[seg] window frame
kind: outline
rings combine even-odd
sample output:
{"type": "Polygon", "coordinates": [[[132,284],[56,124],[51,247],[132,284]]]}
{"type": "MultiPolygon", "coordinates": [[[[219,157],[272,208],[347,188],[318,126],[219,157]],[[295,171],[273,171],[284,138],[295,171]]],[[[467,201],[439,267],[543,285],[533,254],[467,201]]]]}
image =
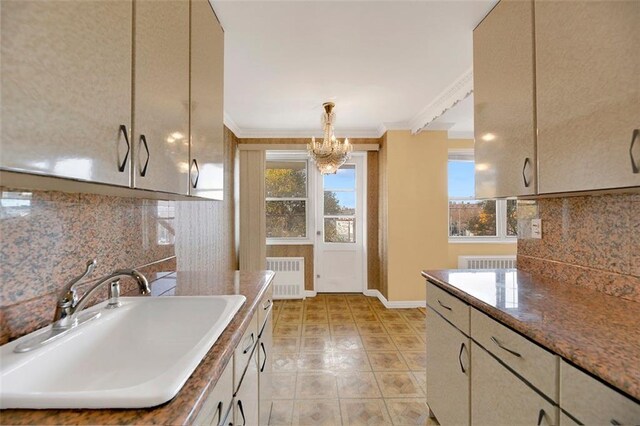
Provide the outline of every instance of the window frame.
{"type": "MultiPolygon", "coordinates": [[[[496,201],[496,236],[453,236],[449,235],[451,227],[450,218],[450,201],[479,201],[474,197],[449,197],[449,184],[447,179],[447,234],[449,243],[458,243],[462,244],[475,243],[512,244],[517,243],[517,236],[511,236],[507,235],[507,200],[516,199],[512,197],[501,199],[491,199],[496,201]]],[[[470,161],[475,162],[474,149],[448,149],[447,166],[447,171],[449,161],[470,161]]]]}
{"type": "Polygon", "coordinates": [[[315,174],[312,169],[312,165],[306,152],[282,151],[266,151],[265,171],[266,173],[266,163],[270,161],[300,163],[305,162],[307,180],[306,185],[306,198],[296,197],[267,197],[265,193],[265,207],[267,201],[305,201],[306,233],[306,237],[266,237],[266,245],[307,245],[314,244],[316,229],[315,231],[314,212],[315,210],[314,197],[309,196],[315,192],[315,174]]]}

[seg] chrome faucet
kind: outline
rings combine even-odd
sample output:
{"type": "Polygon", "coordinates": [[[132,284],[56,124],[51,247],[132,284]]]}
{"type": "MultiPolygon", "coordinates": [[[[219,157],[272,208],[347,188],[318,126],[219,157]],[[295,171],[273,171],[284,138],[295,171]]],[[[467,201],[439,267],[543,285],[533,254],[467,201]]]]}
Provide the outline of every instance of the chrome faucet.
{"type": "MultiPolygon", "coordinates": [[[[95,259],[88,262],[84,273],[70,282],[63,290],[60,298],[57,304],[54,316],[54,328],[61,329],[69,328],[77,325],[77,320],[78,314],[82,311],[93,295],[101,286],[107,283],[115,284],[123,277],[131,277],[135,279],[141,294],[150,294],[150,289],[147,279],[139,272],[134,269],[125,269],[117,270],[110,274],[100,279],[90,288],[85,293],[79,300],[77,294],[77,287],[83,279],[92,273],[96,264],[95,259]]],[[[113,293],[116,286],[110,285],[110,300],[119,296],[119,287],[114,298],[113,293]]]]}
{"type": "Polygon", "coordinates": [[[144,275],[134,269],[126,269],[118,270],[100,279],[88,289],[82,297],[78,299],[77,288],[82,280],[90,275],[94,270],[97,263],[95,259],[87,262],[84,273],[70,281],[63,289],[56,306],[52,327],[17,345],[14,351],[19,353],[26,352],[36,349],[59,338],[82,323],[86,322],[99,317],[101,312],[88,312],[83,314],[82,311],[98,288],[109,282],[109,309],[117,308],[121,304],[118,300],[120,291],[119,286],[119,279],[123,277],[131,277],[136,280],[141,294],[149,294],[150,290],[148,282],[144,275]]]}

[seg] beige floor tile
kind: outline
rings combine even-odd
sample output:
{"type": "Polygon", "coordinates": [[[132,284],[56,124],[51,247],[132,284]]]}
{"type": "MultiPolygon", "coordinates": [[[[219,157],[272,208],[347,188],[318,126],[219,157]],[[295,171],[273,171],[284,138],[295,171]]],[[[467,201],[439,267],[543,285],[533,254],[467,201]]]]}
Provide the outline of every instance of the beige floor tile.
{"type": "Polygon", "coordinates": [[[353,335],[347,336],[341,335],[339,336],[333,336],[331,340],[332,340],[332,347],[337,351],[344,351],[363,350],[364,348],[361,338],[359,336],[353,335]]]}
{"type": "Polygon", "coordinates": [[[425,343],[415,334],[411,334],[409,335],[391,335],[391,337],[398,348],[402,351],[415,351],[426,350],[425,343]]]}
{"type": "Polygon", "coordinates": [[[294,399],[295,395],[297,373],[272,373],[272,395],[274,400],[287,399],[294,399]]]}
{"type": "Polygon", "coordinates": [[[329,335],[324,336],[320,336],[316,337],[306,336],[302,337],[300,351],[331,351],[333,348],[331,339],[329,335]]]}
{"type": "Polygon", "coordinates": [[[307,323],[303,325],[302,334],[304,336],[329,336],[330,332],[329,324],[309,324],[307,323]]]}
{"type": "Polygon", "coordinates": [[[394,425],[400,426],[419,425],[423,426],[428,422],[428,409],[424,399],[416,399],[384,399],[390,416],[394,425]]]}
{"type": "Polygon", "coordinates": [[[359,335],[358,329],[355,323],[349,322],[344,323],[336,323],[338,324],[331,323],[330,327],[330,331],[333,336],[342,335],[359,335]]]}
{"type": "Polygon", "coordinates": [[[295,401],[293,413],[292,424],[299,426],[337,426],[342,424],[341,419],[339,404],[337,399],[332,400],[328,399],[319,399],[317,400],[301,400],[295,401]]]}
{"type": "Polygon", "coordinates": [[[334,364],[333,369],[335,371],[371,371],[371,367],[365,351],[352,351],[340,352],[338,351],[333,353],[334,364]]]}
{"type": "Polygon", "coordinates": [[[327,308],[325,304],[305,304],[304,311],[307,312],[326,312],[327,308]]]}
{"type": "Polygon", "coordinates": [[[365,322],[379,322],[377,317],[373,311],[352,311],[352,314],[356,322],[356,323],[365,322]]]}
{"type": "Polygon", "coordinates": [[[285,322],[281,322],[274,327],[273,332],[274,336],[287,337],[296,337],[300,336],[301,332],[302,326],[298,324],[293,324],[285,322]]]}
{"type": "Polygon", "coordinates": [[[297,371],[298,353],[284,353],[274,352],[272,356],[272,368],[274,372],[293,372],[297,371]]]}
{"type": "Polygon", "coordinates": [[[415,334],[415,330],[405,322],[387,322],[389,323],[383,321],[385,327],[387,331],[390,335],[415,334]]]}
{"type": "Polygon", "coordinates": [[[329,314],[329,318],[332,324],[352,323],[356,323],[351,313],[348,311],[341,310],[341,311],[334,312],[330,311],[329,314]]]}
{"type": "Polygon", "coordinates": [[[273,402],[270,418],[269,425],[274,426],[288,426],[292,424],[292,418],[294,402],[293,400],[277,400],[273,402]]]}
{"type": "Polygon", "coordinates": [[[332,352],[302,352],[299,356],[297,365],[300,372],[305,371],[332,370],[334,366],[334,358],[332,352]]]}
{"type": "Polygon", "coordinates": [[[385,309],[377,310],[376,313],[377,315],[383,323],[406,323],[404,317],[399,313],[389,309],[383,308],[385,309]]]}
{"type": "Polygon", "coordinates": [[[367,304],[362,303],[364,304],[354,304],[350,305],[351,311],[355,313],[356,312],[367,312],[374,313],[374,312],[373,308],[367,303],[367,304]]]}
{"type": "Polygon", "coordinates": [[[426,393],[426,370],[422,370],[420,371],[412,371],[413,376],[415,377],[422,390],[426,393]]]}
{"type": "Polygon", "coordinates": [[[409,368],[399,351],[391,351],[389,352],[369,352],[368,356],[371,366],[374,371],[408,371],[409,368]]]}
{"type": "Polygon", "coordinates": [[[414,329],[416,333],[422,336],[426,335],[426,321],[411,321],[410,326],[414,329]]]}
{"type": "Polygon", "coordinates": [[[389,416],[383,399],[340,399],[343,426],[362,426],[385,425],[392,425],[391,420],[389,416]]]}
{"type": "Polygon", "coordinates": [[[411,370],[426,371],[426,351],[403,351],[402,355],[411,370]]]}
{"type": "Polygon", "coordinates": [[[299,312],[303,310],[305,305],[299,304],[292,305],[287,304],[282,307],[282,311],[285,312],[299,312]]]}
{"type": "Polygon", "coordinates": [[[406,398],[423,397],[424,393],[413,375],[409,371],[405,372],[374,372],[380,389],[385,399],[386,398],[406,398]]]}
{"type": "Polygon", "coordinates": [[[294,353],[299,351],[300,343],[300,337],[282,337],[274,336],[273,341],[273,352],[283,352],[294,353]]]}
{"type": "Polygon", "coordinates": [[[387,332],[383,325],[379,322],[357,322],[356,324],[361,335],[369,334],[379,334],[386,335],[387,332]]]}
{"type": "Polygon", "coordinates": [[[301,323],[303,318],[303,310],[295,311],[289,311],[283,309],[280,313],[278,317],[278,325],[282,323],[292,324],[293,323],[301,323]]]}
{"type": "Polygon", "coordinates": [[[336,374],[338,389],[338,394],[339,398],[381,398],[381,394],[376,381],[374,374],[370,372],[349,372],[347,373],[340,373],[336,374]]]}
{"type": "Polygon", "coordinates": [[[335,376],[330,372],[315,372],[311,373],[298,373],[296,384],[296,388],[295,399],[310,399],[315,398],[322,399],[337,398],[337,388],[335,376]]]}
{"type": "Polygon", "coordinates": [[[308,324],[315,323],[328,323],[328,316],[326,311],[308,311],[304,313],[303,322],[308,324]]]}
{"type": "Polygon", "coordinates": [[[425,313],[418,309],[401,309],[400,312],[404,317],[406,320],[411,321],[425,321],[426,317],[425,313]]]}
{"type": "Polygon", "coordinates": [[[390,337],[386,335],[362,335],[362,340],[366,351],[393,351],[397,350],[397,348],[390,337]]]}

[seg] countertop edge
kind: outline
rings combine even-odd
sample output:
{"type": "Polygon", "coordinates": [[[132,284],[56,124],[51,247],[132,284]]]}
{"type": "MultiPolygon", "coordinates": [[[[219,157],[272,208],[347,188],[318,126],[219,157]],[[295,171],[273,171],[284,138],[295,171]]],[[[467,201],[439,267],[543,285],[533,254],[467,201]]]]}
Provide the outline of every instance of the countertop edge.
{"type": "Polygon", "coordinates": [[[639,403],[640,403],[640,395],[633,395],[616,381],[614,377],[608,378],[595,368],[578,359],[548,339],[543,339],[524,324],[516,318],[478,299],[433,275],[424,270],[420,273],[426,280],[465,302],[471,306],[479,310],[501,324],[513,330],[543,348],[559,356],[563,360],[582,371],[591,376],[620,393],[639,403]]]}

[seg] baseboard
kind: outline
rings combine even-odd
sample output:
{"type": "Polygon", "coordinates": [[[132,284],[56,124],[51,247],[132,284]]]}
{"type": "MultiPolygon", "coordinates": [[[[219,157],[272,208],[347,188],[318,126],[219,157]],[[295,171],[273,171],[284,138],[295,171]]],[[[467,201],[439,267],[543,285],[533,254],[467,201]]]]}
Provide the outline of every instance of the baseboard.
{"type": "Polygon", "coordinates": [[[317,294],[317,292],[315,291],[305,290],[304,293],[304,297],[315,297],[317,294]]]}
{"type": "Polygon", "coordinates": [[[362,293],[366,296],[372,297],[376,297],[382,302],[385,307],[390,309],[411,308],[426,307],[426,300],[422,301],[388,301],[378,290],[372,289],[367,289],[362,293]]]}

